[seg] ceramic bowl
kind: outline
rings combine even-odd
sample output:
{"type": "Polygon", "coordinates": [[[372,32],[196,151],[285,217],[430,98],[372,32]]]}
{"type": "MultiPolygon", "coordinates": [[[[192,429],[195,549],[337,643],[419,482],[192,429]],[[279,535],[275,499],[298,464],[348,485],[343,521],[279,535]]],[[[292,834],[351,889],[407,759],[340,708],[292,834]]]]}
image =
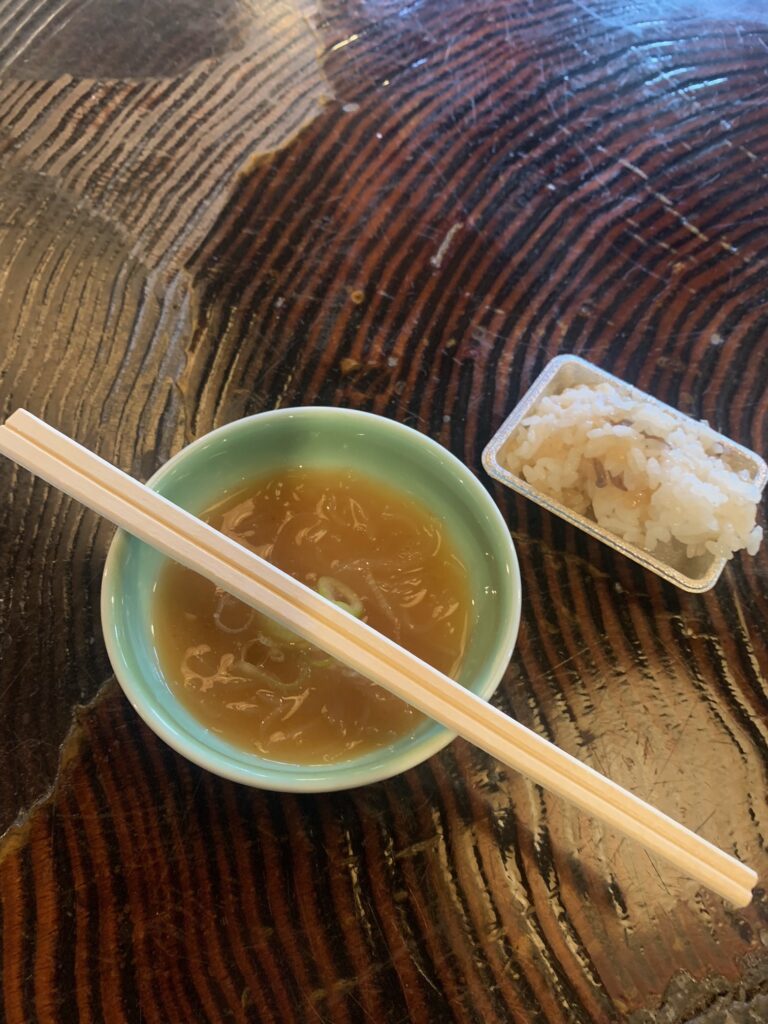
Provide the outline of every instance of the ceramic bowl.
{"type": "MultiPolygon", "coordinates": [[[[386,483],[427,504],[445,523],[472,573],[473,627],[459,681],[488,700],[504,674],[516,641],[520,615],[521,591],[517,559],[509,532],[493,500],[469,469],[441,446],[424,435],[392,420],[359,411],[320,407],[304,407],[266,412],[230,423],[195,441],[167,462],[149,481],[150,487],[197,515],[228,493],[257,477],[292,466],[349,467],[386,483]]],[[[270,760],[232,745],[203,726],[176,699],[161,670],[151,631],[153,593],[165,557],[131,536],[118,531],[107,557],[102,589],[102,622],[107,648],[117,678],[133,707],[156,734],[189,760],[221,776],[252,786],[281,791],[318,792],[351,788],[391,777],[420,763],[446,745],[454,736],[430,720],[389,747],[336,763],[317,765],[291,764],[270,760]]]]}

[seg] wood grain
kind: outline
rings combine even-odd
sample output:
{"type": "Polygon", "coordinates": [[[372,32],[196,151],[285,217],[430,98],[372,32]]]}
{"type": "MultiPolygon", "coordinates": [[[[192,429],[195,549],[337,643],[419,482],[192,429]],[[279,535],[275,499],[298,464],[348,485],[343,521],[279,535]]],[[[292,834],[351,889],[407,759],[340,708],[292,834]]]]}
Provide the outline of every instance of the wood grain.
{"type": "MultiPolygon", "coordinates": [[[[184,248],[210,224],[228,181],[240,165],[285,143],[314,112],[327,87],[316,57],[316,38],[292,4],[278,4],[251,22],[264,49],[198,67],[190,79],[97,82],[66,77],[47,83],[8,80],[0,83],[1,162],[0,243],[5,319],[0,413],[4,416],[20,405],[33,409],[121,466],[145,477],[192,433],[186,418],[185,376],[197,293],[183,265],[184,248]],[[164,229],[153,205],[173,213],[164,229]],[[151,240],[144,228],[149,222],[158,229],[151,240]],[[185,187],[197,198],[184,203],[185,187]],[[187,132],[194,111],[196,132],[187,132]]],[[[17,499],[2,508],[2,555],[6,566],[16,561],[5,545],[22,547],[22,567],[36,596],[32,621],[27,614],[27,584],[14,586],[12,569],[3,580],[8,624],[2,687],[8,705],[0,730],[2,759],[19,766],[0,780],[0,818],[4,825],[46,788],[55,773],[56,751],[70,724],[72,704],[92,697],[108,673],[95,610],[101,567],[111,531],[86,512],[19,474],[7,463],[0,470],[17,499]],[[60,556],[77,564],[55,579],[46,570],[60,556]],[[50,513],[40,522],[36,510],[45,506],[50,513]],[[18,700],[18,689],[25,684],[28,700],[18,700]],[[64,608],[66,627],[58,628],[64,608]]]]}
{"type": "MultiPolygon", "coordinates": [[[[549,357],[576,351],[761,452],[768,452],[766,200],[768,23],[759,3],[689,7],[671,0],[329,3],[314,12],[298,4],[184,3],[177,19],[158,3],[113,5],[7,0],[0,4],[0,415],[22,404],[143,478],[188,439],[237,416],[280,405],[327,403],[371,409],[417,427],[443,443],[479,473],[482,446],[549,357]]],[[[445,1022],[747,1024],[768,1017],[768,911],[762,886],[747,911],[734,912],[636,848],[460,742],[399,779],[346,794],[293,798],[238,788],[187,765],[144,729],[111,680],[97,622],[98,583],[110,529],[6,463],[0,517],[0,816],[7,831],[0,847],[2,1011],[9,1024],[37,1021],[445,1022]]],[[[520,643],[495,702],[524,722],[765,872],[768,556],[736,557],[712,594],[684,595],[514,495],[491,486],[517,544],[526,596],[520,643]]]]}

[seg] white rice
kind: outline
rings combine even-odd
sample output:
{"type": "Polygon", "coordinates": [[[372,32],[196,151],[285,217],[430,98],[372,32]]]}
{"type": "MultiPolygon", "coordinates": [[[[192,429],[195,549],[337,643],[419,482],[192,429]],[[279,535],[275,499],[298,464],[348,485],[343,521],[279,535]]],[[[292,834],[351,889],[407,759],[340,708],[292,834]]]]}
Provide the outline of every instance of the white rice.
{"type": "Polygon", "coordinates": [[[709,433],[649,402],[639,401],[608,383],[570,387],[559,394],[544,397],[511,436],[500,457],[510,471],[535,488],[564,505],[595,520],[601,527],[650,552],[681,544],[688,558],[709,554],[717,558],[728,558],[742,548],[755,555],[762,539],[762,529],[754,524],[761,492],[746,470],[737,471],[724,461],[722,447],[709,433]]]}

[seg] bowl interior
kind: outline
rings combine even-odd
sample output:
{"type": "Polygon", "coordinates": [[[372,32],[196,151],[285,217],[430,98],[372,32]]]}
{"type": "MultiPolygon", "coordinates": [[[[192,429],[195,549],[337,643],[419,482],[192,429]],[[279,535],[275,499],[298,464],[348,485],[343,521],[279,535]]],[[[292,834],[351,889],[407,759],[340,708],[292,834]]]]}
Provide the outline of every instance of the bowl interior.
{"type": "MultiPolygon", "coordinates": [[[[501,679],[515,643],[520,613],[520,584],[516,557],[509,533],[494,503],[470,471],[447,451],[419,433],[388,419],[349,410],[306,408],[270,412],[240,420],[203,437],[170,460],[149,482],[159,493],[196,514],[249,481],[287,466],[348,467],[384,482],[425,503],[445,520],[464,560],[471,567],[474,626],[459,681],[487,699],[501,679]]],[[[317,766],[291,765],[265,759],[235,747],[202,726],[176,699],[163,677],[151,634],[153,592],[165,558],[147,545],[121,532],[117,535],[108,555],[102,595],[102,616],[106,642],[117,677],[136,710],[157,733],[185,756],[218,774],[253,785],[282,790],[310,791],[346,788],[384,778],[417,764],[450,741],[451,733],[431,721],[389,747],[347,761],[317,766]]]]}

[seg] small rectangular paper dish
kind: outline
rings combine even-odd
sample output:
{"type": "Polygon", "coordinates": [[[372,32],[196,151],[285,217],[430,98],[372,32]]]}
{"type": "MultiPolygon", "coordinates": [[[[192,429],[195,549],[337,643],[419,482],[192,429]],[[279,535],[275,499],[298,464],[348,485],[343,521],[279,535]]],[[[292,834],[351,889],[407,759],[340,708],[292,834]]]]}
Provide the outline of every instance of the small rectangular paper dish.
{"type": "Polygon", "coordinates": [[[768,476],[766,462],[757,454],[577,356],[565,355],[553,358],[483,451],[483,464],[489,475],[687,592],[703,592],[714,586],[733,551],[745,547],[754,555],[763,533],[755,524],[755,511],[768,476]]]}

